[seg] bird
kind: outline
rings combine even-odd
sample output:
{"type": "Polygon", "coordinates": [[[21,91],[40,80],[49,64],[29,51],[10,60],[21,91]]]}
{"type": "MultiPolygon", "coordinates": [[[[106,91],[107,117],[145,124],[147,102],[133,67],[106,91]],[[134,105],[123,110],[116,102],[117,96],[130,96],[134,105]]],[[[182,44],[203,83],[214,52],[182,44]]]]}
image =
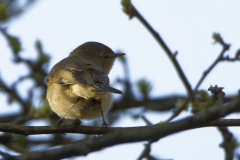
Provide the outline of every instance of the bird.
{"type": "Polygon", "coordinates": [[[109,84],[109,79],[108,75],[113,65],[116,58],[126,55],[123,53],[114,53],[112,49],[105,45],[101,43],[97,42],[86,42],[75,49],[65,58],[53,66],[53,68],[51,69],[47,78],[47,90],[46,97],[51,108],[60,118],[57,124],[60,124],[64,118],[68,119],[72,119],[81,122],[81,120],[89,120],[98,118],[102,117],[103,122],[101,126],[105,127],[107,126],[104,117],[112,106],[112,100],[111,93],[122,94],[122,91],[112,87],[109,84]]]}

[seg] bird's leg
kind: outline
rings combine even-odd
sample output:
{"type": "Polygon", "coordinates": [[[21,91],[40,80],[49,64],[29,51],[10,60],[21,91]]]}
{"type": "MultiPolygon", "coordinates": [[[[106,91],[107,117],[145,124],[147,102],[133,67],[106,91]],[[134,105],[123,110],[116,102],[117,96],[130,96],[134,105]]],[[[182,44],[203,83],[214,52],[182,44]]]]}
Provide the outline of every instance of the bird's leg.
{"type": "Polygon", "coordinates": [[[101,114],[103,122],[102,125],[102,127],[107,127],[107,125],[105,121],[105,120],[101,106],[102,105],[99,105],[100,107],[101,114]]]}
{"type": "Polygon", "coordinates": [[[58,126],[62,124],[63,122],[63,117],[61,117],[58,121],[56,125],[58,126]]]}
{"type": "Polygon", "coordinates": [[[104,118],[103,112],[101,106],[101,101],[93,98],[88,101],[86,102],[88,102],[87,106],[91,107],[95,107],[96,106],[100,108],[100,110],[103,122],[102,125],[102,127],[107,127],[107,125],[104,118]]]}
{"type": "Polygon", "coordinates": [[[64,115],[64,116],[59,119],[57,123],[57,125],[61,125],[64,118],[70,110],[80,99],[81,98],[77,98],[77,100],[69,107],[67,111],[64,115]]]}

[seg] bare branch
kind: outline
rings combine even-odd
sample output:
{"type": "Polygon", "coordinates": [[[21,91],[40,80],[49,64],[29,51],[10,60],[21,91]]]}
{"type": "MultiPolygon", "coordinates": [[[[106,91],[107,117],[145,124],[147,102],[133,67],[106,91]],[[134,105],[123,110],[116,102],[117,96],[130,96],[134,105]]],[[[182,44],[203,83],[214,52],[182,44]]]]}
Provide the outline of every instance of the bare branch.
{"type": "Polygon", "coordinates": [[[112,112],[123,111],[124,109],[137,108],[140,106],[145,106],[145,108],[149,110],[160,111],[167,111],[175,108],[175,106],[176,102],[180,99],[186,99],[187,97],[183,95],[170,95],[172,96],[159,97],[151,99],[143,100],[132,99],[128,101],[124,100],[124,102],[118,102],[114,103],[112,108],[111,111],[112,112]]]}
{"type": "Polygon", "coordinates": [[[156,158],[151,155],[150,154],[151,150],[151,146],[152,142],[149,141],[148,143],[144,144],[144,148],[145,147],[141,154],[137,159],[138,160],[143,160],[145,158],[148,160],[156,160],[156,158]]]}
{"type": "Polygon", "coordinates": [[[77,156],[86,155],[92,152],[108,147],[119,144],[123,144],[132,142],[149,141],[155,141],[172,134],[194,128],[197,128],[202,125],[206,123],[225,116],[229,114],[240,110],[240,100],[227,104],[223,107],[215,106],[199,113],[195,115],[175,122],[169,123],[160,124],[152,126],[140,127],[135,127],[131,129],[120,129],[117,131],[108,134],[101,137],[91,139],[87,139],[76,142],[72,145],[62,147],[40,152],[31,152],[24,154],[20,156],[13,157],[11,158],[15,160],[42,159],[47,159],[49,156],[53,159],[58,159],[65,158],[73,156],[77,156]]]}
{"type": "Polygon", "coordinates": [[[25,102],[20,96],[15,88],[11,88],[6,85],[0,77],[0,88],[10,96],[9,98],[13,100],[15,100],[23,107],[25,115],[27,112],[28,114],[30,104],[25,102]]]}
{"type": "MultiPolygon", "coordinates": [[[[100,127],[80,126],[69,125],[61,126],[26,126],[14,125],[2,123],[0,123],[0,131],[3,132],[13,133],[28,136],[28,135],[49,134],[55,134],[72,133],[76,133],[94,135],[101,135],[117,131],[124,130],[132,130],[140,128],[147,128],[145,127],[126,127],[122,128],[118,127],[110,127],[106,128],[100,127]]],[[[217,120],[207,123],[203,125],[196,126],[193,128],[212,127],[239,127],[240,125],[240,119],[220,119],[222,120],[217,120]]],[[[175,124],[174,123],[174,122],[169,123],[169,125],[175,124]]]]}
{"type": "Polygon", "coordinates": [[[190,98],[190,99],[194,99],[194,97],[192,89],[190,84],[183,71],[178,62],[176,58],[176,54],[173,54],[167,45],[161,37],[153,28],[143,17],[133,5],[134,4],[129,3],[129,4],[123,6],[125,7],[124,9],[125,13],[129,15],[131,17],[129,18],[135,17],[139,19],[148,30],[153,36],[166,53],[172,62],[175,68],[183,83],[187,91],[190,98]]]}
{"type": "Polygon", "coordinates": [[[214,64],[211,64],[209,68],[205,71],[204,71],[202,76],[198,82],[194,90],[194,93],[196,93],[199,87],[205,78],[217,64],[218,63],[220,62],[223,57],[224,53],[229,49],[230,45],[226,44],[227,45],[224,45],[222,50],[217,58],[213,63],[214,64]]]}
{"type": "Polygon", "coordinates": [[[223,138],[223,141],[220,146],[224,149],[225,153],[225,159],[228,160],[232,160],[234,156],[234,151],[236,147],[236,142],[234,146],[233,142],[234,138],[232,133],[229,131],[227,127],[218,127],[218,129],[220,132],[223,138]]]}
{"type": "Polygon", "coordinates": [[[240,119],[218,119],[220,120],[216,120],[205,124],[199,127],[239,127],[240,125],[240,119]]]}
{"type": "MultiPolygon", "coordinates": [[[[218,63],[222,60],[223,57],[225,52],[229,49],[230,45],[225,43],[222,39],[221,37],[222,42],[221,40],[223,48],[216,60],[214,61],[206,71],[204,71],[202,76],[199,80],[193,91],[194,95],[196,94],[199,87],[203,81],[206,77],[212,70],[217,64],[218,63]]],[[[187,98],[181,107],[179,107],[179,109],[175,112],[174,113],[166,122],[169,122],[181,113],[186,107],[190,99],[191,98],[187,98]]]]}

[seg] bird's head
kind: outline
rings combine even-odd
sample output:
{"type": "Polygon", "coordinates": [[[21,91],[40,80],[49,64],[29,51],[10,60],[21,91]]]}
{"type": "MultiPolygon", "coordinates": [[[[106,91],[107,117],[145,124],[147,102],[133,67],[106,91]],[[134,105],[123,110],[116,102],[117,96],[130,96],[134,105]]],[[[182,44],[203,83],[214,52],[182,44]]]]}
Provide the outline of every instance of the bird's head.
{"type": "Polygon", "coordinates": [[[79,46],[70,53],[69,57],[76,56],[78,56],[88,61],[92,62],[96,65],[98,66],[107,74],[109,73],[111,69],[116,58],[122,56],[126,54],[122,53],[115,54],[117,53],[115,53],[107,46],[98,42],[87,42],[79,46]]]}

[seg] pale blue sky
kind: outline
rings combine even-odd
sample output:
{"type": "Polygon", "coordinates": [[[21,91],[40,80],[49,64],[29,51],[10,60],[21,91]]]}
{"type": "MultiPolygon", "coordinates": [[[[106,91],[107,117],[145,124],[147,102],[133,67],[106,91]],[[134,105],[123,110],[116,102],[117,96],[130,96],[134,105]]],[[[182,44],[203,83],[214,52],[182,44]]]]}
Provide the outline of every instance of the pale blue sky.
{"type": "MultiPolygon", "coordinates": [[[[120,1],[114,0],[104,0],[100,1],[96,0],[81,1],[77,0],[66,1],[50,0],[40,0],[31,9],[19,18],[13,21],[9,25],[9,32],[20,37],[23,43],[24,50],[21,54],[26,57],[36,57],[36,52],[34,46],[34,42],[38,39],[43,42],[44,50],[50,54],[52,58],[49,69],[57,62],[65,57],[77,46],[87,41],[98,41],[107,45],[115,51],[120,50],[126,53],[129,64],[131,79],[134,83],[141,78],[145,78],[152,82],[154,88],[151,94],[152,98],[176,93],[186,93],[185,89],[174,68],[169,59],[155,40],[141,23],[135,17],[131,20],[123,13],[120,1]]],[[[231,43],[231,50],[226,53],[233,56],[238,48],[240,48],[240,23],[239,18],[240,12],[239,8],[240,4],[239,0],[223,1],[216,0],[208,1],[204,0],[190,1],[184,0],[180,1],[154,0],[150,1],[142,0],[134,0],[133,4],[163,38],[173,52],[178,51],[177,58],[193,88],[202,74],[216,58],[221,50],[221,45],[212,45],[213,41],[212,36],[213,32],[219,32],[227,43],[231,43]]],[[[201,160],[224,159],[223,151],[218,146],[222,140],[218,131],[214,128],[200,129],[180,133],[160,140],[153,148],[153,154],[165,159],[184,160],[201,160]]],[[[239,63],[224,62],[217,65],[199,88],[205,90],[211,85],[216,85],[223,86],[226,94],[236,94],[240,83],[240,76],[236,76],[239,71],[240,65],[239,63]]],[[[86,159],[112,159],[111,155],[116,159],[136,159],[143,149],[142,142],[137,144],[123,145],[106,149],[102,152],[90,154],[86,159]]],[[[24,65],[12,66],[10,60],[12,56],[8,48],[4,38],[0,35],[0,52],[5,54],[0,60],[1,76],[10,83],[20,75],[26,73],[24,65]],[[7,66],[8,69],[2,69],[7,66]]],[[[116,126],[128,126],[145,125],[141,120],[133,120],[126,115],[116,126]]],[[[123,70],[120,63],[116,62],[110,74],[111,83],[118,77],[123,76],[123,70]]],[[[154,123],[164,120],[170,115],[163,114],[146,113],[146,116],[154,123]]],[[[7,108],[3,111],[10,112],[18,108],[15,104],[11,108],[7,108]]],[[[21,88],[23,96],[26,87],[30,87],[26,81],[21,88]]],[[[2,93],[0,99],[2,101],[6,99],[2,93]]],[[[230,128],[233,130],[239,133],[239,129],[235,128],[230,128]]],[[[182,116],[187,115],[184,112],[182,116]]],[[[235,117],[240,118],[237,114],[235,117]]]]}

